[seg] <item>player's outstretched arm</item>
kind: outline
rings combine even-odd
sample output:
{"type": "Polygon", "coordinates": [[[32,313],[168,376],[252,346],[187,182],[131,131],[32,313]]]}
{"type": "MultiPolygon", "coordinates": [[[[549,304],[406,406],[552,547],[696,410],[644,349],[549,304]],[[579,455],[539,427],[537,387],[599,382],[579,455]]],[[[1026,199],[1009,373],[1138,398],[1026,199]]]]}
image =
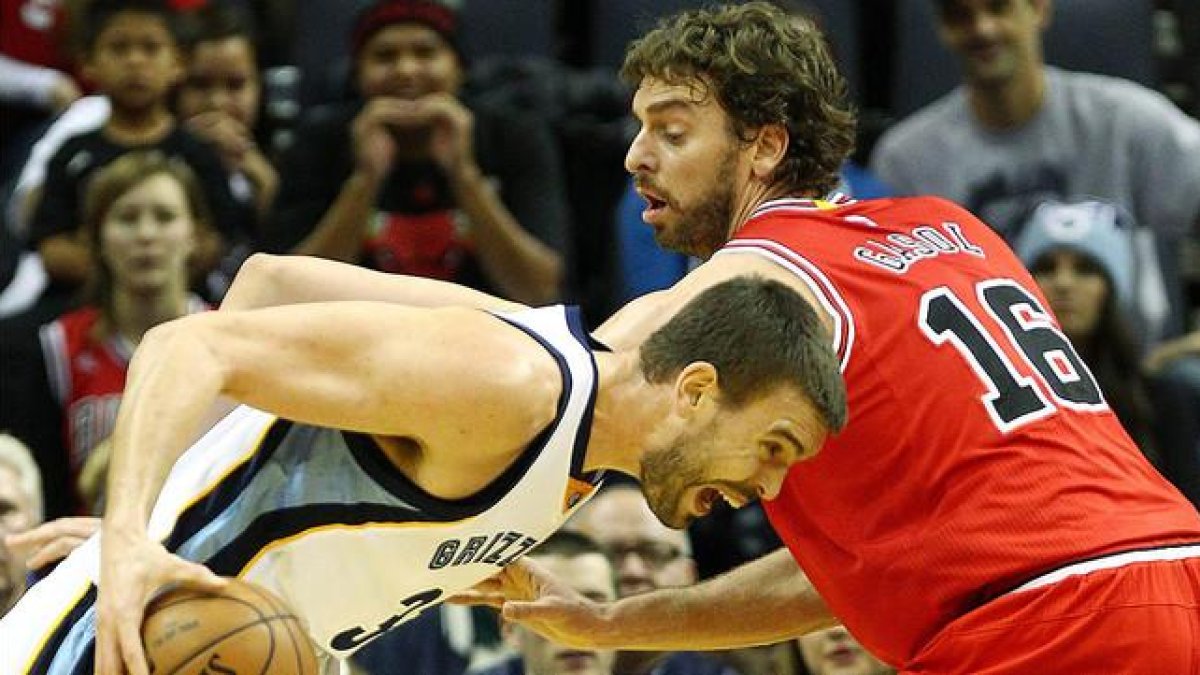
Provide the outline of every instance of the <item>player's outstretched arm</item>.
{"type": "Polygon", "coordinates": [[[471,448],[478,452],[515,453],[553,417],[561,383],[553,357],[522,332],[483,312],[461,309],[421,309],[379,303],[351,302],[302,304],[239,312],[213,312],[193,315],[156,327],[146,334],[133,359],[114,434],[107,511],[102,528],[101,580],[98,598],[97,662],[100,673],[145,673],[138,630],[146,601],[165,583],[180,580],[212,588],[221,584],[207,569],[172,556],[145,534],[150,511],[172,465],[182,454],[213,403],[221,396],[300,422],[389,436],[407,436],[424,448],[471,448]]]}
{"type": "Polygon", "coordinates": [[[829,328],[832,324],[830,318],[808,286],[794,273],[763,256],[745,253],[721,253],[693,270],[670,288],[634,299],[618,311],[594,332],[597,339],[615,349],[634,349],[673,316],[681,308],[708,288],[738,276],[757,275],[783,283],[806,299],[829,328]]]}
{"type": "Polygon", "coordinates": [[[788,551],[782,549],[711,580],[689,587],[662,589],[608,603],[596,603],[579,594],[530,561],[519,561],[476,589],[464,601],[500,606],[504,618],[521,624],[555,642],[584,649],[660,650],[664,651],[729,649],[784,641],[838,623],[788,551]]]}
{"type": "Polygon", "coordinates": [[[455,284],[432,279],[380,272],[337,261],[307,256],[257,253],[245,260],[221,305],[221,310],[243,310],[299,303],[356,300],[385,302],[423,307],[459,306],[505,312],[525,309],[523,305],[455,284]]]}

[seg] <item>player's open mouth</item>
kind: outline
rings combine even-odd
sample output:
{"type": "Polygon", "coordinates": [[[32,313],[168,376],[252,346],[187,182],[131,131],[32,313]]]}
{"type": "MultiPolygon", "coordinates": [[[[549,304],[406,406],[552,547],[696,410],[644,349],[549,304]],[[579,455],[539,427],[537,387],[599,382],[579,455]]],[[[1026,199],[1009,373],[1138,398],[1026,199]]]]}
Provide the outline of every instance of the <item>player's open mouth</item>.
{"type": "Polygon", "coordinates": [[[703,516],[709,513],[719,500],[723,500],[731,507],[735,509],[740,508],[749,502],[743,496],[713,487],[702,487],[697,492],[695,498],[695,511],[698,516],[703,516]]]}
{"type": "Polygon", "coordinates": [[[826,659],[834,662],[840,665],[844,665],[854,661],[857,657],[857,653],[848,647],[843,645],[829,652],[825,656],[826,659]]]}
{"type": "Polygon", "coordinates": [[[646,207],[643,212],[643,220],[648,223],[659,217],[665,212],[669,205],[668,201],[651,192],[639,190],[639,194],[646,201],[646,207]]]}

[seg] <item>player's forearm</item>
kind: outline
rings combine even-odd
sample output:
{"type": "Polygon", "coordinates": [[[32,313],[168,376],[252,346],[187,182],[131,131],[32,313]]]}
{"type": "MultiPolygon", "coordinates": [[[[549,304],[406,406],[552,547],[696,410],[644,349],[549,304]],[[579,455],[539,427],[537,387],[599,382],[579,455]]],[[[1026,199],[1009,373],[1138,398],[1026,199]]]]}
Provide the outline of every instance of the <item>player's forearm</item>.
{"type": "Polygon", "coordinates": [[[222,311],[243,310],[302,303],[353,300],[373,301],[424,307],[441,307],[458,306],[495,311],[517,311],[525,307],[476,290],[439,280],[384,273],[356,266],[314,257],[255,254],[243,264],[221,306],[222,311]]]}
{"type": "Polygon", "coordinates": [[[838,623],[787,550],[782,549],[711,580],[690,587],[662,590],[626,598],[614,604],[607,623],[612,629],[597,638],[601,643],[597,646],[637,650],[703,650],[726,649],[779,642],[838,623]]]}
{"type": "Polygon", "coordinates": [[[223,368],[209,349],[187,328],[186,319],[157,326],[145,335],[130,365],[127,382],[112,439],[112,457],[109,472],[105,524],[106,536],[143,535],[152,507],[171,468],[192,441],[222,389],[224,379],[223,368]]]}
{"type": "Polygon", "coordinates": [[[563,273],[563,262],[557,252],[547,246],[521,227],[476,167],[462,171],[451,180],[459,206],[471,224],[476,253],[484,270],[505,295],[529,304],[542,304],[555,301],[560,298],[563,273]]]}

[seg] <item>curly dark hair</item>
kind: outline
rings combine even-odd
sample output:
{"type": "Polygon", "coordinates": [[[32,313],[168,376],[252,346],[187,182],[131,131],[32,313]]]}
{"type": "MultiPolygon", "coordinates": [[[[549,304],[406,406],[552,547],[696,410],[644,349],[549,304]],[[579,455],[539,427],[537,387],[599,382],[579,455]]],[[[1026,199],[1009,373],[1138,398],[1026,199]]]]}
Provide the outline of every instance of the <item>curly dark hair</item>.
{"type": "Polygon", "coordinates": [[[823,35],[811,21],[762,1],[753,3],[687,12],[662,20],[656,28],[632,44],[621,69],[622,78],[635,87],[648,77],[672,84],[700,84],[706,96],[710,91],[730,116],[735,134],[743,143],[752,139],[755,131],[765,125],[778,123],[786,128],[790,138],[788,153],[772,177],[790,192],[825,194],[837,185],[839,168],[854,147],[856,114],[848,99],[846,82],[836,68],[823,35]]]}

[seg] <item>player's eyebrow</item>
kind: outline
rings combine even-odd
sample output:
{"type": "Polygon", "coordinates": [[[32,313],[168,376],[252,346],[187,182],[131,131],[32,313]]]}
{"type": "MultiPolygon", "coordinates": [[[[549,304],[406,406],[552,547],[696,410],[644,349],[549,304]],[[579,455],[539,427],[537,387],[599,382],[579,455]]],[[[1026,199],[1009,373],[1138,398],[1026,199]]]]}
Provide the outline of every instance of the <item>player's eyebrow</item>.
{"type": "Polygon", "coordinates": [[[677,98],[671,98],[653,102],[647,105],[643,112],[646,114],[657,114],[665,111],[676,110],[691,112],[693,104],[685,99],[677,98]]]}

